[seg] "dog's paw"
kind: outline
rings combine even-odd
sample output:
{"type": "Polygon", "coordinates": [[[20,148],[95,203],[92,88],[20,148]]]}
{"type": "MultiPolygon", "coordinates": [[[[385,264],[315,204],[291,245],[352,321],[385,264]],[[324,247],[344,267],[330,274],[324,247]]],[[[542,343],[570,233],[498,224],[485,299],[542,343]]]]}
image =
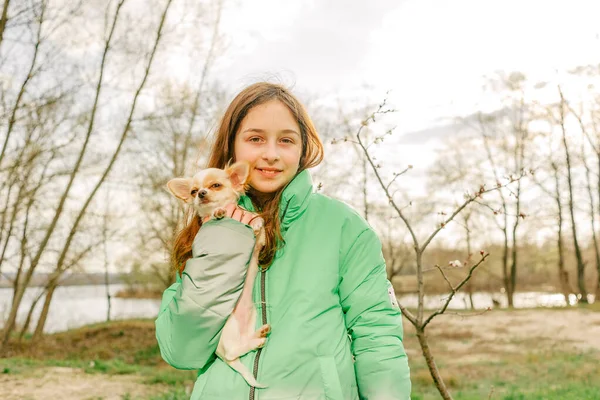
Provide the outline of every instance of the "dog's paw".
{"type": "Polygon", "coordinates": [[[254,231],[255,234],[259,234],[257,233],[263,228],[264,224],[264,220],[260,217],[255,217],[250,223],[250,225],[254,231]]]}
{"type": "Polygon", "coordinates": [[[216,219],[222,219],[226,214],[226,209],[221,207],[214,210],[213,215],[216,219]]]}
{"type": "Polygon", "coordinates": [[[266,324],[260,327],[256,332],[257,337],[261,338],[265,338],[271,331],[271,326],[268,324],[266,324]]]}

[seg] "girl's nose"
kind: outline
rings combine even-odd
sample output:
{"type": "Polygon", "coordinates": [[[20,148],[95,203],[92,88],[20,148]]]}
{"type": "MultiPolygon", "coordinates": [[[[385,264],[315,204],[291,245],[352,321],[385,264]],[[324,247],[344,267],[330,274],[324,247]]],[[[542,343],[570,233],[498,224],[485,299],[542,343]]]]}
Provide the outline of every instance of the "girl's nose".
{"type": "Polygon", "coordinates": [[[272,162],[279,160],[280,158],[276,144],[268,144],[265,149],[265,151],[263,154],[263,159],[272,162]]]}

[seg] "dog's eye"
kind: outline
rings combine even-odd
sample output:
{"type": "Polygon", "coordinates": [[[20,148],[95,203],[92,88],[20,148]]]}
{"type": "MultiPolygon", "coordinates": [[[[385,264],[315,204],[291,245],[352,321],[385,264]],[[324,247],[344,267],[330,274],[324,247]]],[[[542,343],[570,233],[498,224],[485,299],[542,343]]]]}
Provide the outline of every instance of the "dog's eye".
{"type": "Polygon", "coordinates": [[[220,183],[215,183],[210,187],[213,188],[218,188],[222,186],[220,183]]]}
{"type": "Polygon", "coordinates": [[[198,190],[199,189],[194,189],[190,192],[192,193],[190,194],[195,196],[197,194],[198,190]]]}

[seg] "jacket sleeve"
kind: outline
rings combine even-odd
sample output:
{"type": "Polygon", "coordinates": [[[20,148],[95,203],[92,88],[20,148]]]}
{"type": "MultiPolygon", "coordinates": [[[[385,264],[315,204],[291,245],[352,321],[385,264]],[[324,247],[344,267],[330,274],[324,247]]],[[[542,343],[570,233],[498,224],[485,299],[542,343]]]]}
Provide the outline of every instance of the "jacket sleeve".
{"type": "Polygon", "coordinates": [[[403,344],[403,330],[401,312],[392,302],[388,293],[388,283],[384,259],[381,250],[381,244],[375,232],[368,228],[360,233],[341,261],[339,293],[348,331],[352,340],[351,346],[355,361],[355,368],[360,400],[410,400],[411,389],[410,374],[407,357],[403,344]]]}
{"type": "Polygon", "coordinates": [[[211,220],[203,225],[196,236],[192,248],[192,257],[187,261],[181,277],[164,292],[158,316],[155,322],[156,335],[162,358],[173,367],[180,369],[202,369],[214,356],[223,326],[231,313],[241,293],[248,264],[254,244],[254,235],[251,228],[233,219],[226,218],[221,220],[211,220]]]}

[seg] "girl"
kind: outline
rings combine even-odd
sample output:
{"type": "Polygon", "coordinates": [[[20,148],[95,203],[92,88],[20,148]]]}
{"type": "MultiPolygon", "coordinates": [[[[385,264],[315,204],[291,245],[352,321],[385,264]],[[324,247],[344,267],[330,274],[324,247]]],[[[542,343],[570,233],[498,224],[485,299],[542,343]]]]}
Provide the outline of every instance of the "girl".
{"type": "Polygon", "coordinates": [[[237,207],[229,207],[229,219],[202,221],[194,214],[176,239],[171,260],[178,271],[176,282],[165,291],[156,324],[156,335],[163,359],[175,368],[199,370],[191,398],[207,400],[292,400],[355,400],[404,400],[410,398],[411,385],[406,354],[403,345],[403,331],[400,310],[394,306],[379,239],[364,219],[344,203],[314,192],[309,169],[323,161],[323,147],[314,126],[301,103],[284,86],[258,82],[241,91],[226,110],[217,132],[208,167],[224,168],[228,162],[246,160],[253,166],[248,181],[250,188],[237,207]],[[254,299],[258,314],[257,327],[269,323],[271,332],[264,347],[243,356],[241,360],[267,388],[259,389],[249,386],[240,375],[215,356],[220,331],[239,297],[254,238],[249,222],[258,212],[265,220],[266,243],[260,254],[260,271],[254,286],[254,299]]]}

